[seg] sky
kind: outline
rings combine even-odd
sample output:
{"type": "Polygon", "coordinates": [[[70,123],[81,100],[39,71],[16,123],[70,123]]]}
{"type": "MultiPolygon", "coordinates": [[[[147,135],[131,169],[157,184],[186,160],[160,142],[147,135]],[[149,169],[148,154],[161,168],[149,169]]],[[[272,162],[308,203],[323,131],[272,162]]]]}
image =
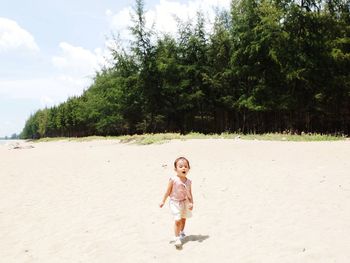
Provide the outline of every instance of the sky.
{"type": "MultiPolygon", "coordinates": [[[[92,84],[95,73],[100,70],[102,66],[108,65],[110,54],[108,47],[112,45],[112,35],[119,36],[121,42],[126,43],[131,37],[128,30],[128,26],[132,25],[130,15],[135,5],[135,0],[33,0],[29,1],[17,0],[0,0],[0,137],[10,136],[21,132],[29,116],[38,110],[56,105],[65,101],[72,96],[79,96],[92,84]]],[[[215,14],[215,9],[229,9],[231,0],[144,0],[145,6],[147,26],[154,24],[155,31],[176,34],[176,23],[174,19],[174,15],[183,20],[194,19],[198,11],[203,12],[208,20],[213,21],[215,14]]]]}

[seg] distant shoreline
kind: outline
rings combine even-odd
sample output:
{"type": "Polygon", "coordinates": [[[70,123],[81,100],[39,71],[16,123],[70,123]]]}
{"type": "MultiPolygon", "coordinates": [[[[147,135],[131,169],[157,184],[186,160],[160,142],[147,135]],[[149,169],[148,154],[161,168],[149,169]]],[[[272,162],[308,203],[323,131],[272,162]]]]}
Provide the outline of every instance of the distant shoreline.
{"type": "Polygon", "coordinates": [[[4,145],[8,143],[21,142],[26,140],[18,139],[0,139],[0,145],[4,145]]]}

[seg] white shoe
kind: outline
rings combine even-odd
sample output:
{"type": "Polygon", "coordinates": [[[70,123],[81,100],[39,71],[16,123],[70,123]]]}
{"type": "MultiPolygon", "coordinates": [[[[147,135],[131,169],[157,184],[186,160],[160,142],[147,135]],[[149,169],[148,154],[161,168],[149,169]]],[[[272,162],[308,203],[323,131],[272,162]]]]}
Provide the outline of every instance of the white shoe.
{"type": "Polygon", "coordinates": [[[175,246],[176,248],[180,248],[182,245],[182,243],[180,237],[177,237],[175,241],[175,246]]]}
{"type": "Polygon", "coordinates": [[[182,230],[180,233],[180,239],[183,240],[185,239],[186,235],[182,230]]]}

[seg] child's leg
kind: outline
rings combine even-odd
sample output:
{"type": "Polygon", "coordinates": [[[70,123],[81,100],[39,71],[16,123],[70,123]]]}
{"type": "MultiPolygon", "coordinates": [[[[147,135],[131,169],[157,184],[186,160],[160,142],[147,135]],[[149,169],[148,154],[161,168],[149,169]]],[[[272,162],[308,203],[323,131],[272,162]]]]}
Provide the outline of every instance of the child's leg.
{"type": "Polygon", "coordinates": [[[181,220],[176,220],[175,223],[175,240],[174,238],[175,244],[174,242],[175,246],[175,247],[179,249],[181,247],[182,243],[180,235],[180,232],[182,224],[182,220],[180,219],[181,220]]]}
{"type": "Polygon", "coordinates": [[[182,218],[181,221],[181,227],[180,231],[184,231],[185,226],[186,222],[186,218],[182,218]]]}
{"type": "Polygon", "coordinates": [[[182,226],[182,220],[180,219],[181,220],[177,220],[176,219],[174,228],[175,236],[177,237],[179,236],[182,226]]]}

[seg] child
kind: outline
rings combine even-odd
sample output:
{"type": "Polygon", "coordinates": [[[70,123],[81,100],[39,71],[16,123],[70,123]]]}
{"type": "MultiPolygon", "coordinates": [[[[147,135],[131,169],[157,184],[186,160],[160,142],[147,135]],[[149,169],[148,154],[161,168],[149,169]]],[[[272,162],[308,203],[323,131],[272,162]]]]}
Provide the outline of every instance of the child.
{"type": "Polygon", "coordinates": [[[175,160],[174,165],[174,169],[176,173],[176,176],[172,176],[169,180],[168,186],[165,194],[161,203],[160,202],[160,207],[163,207],[168,196],[170,196],[170,200],[169,202],[170,208],[175,220],[175,224],[174,228],[175,232],[175,245],[178,249],[182,245],[182,241],[185,237],[184,229],[186,221],[186,219],[192,216],[191,212],[193,208],[193,198],[191,188],[191,180],[186,177],[189,171],[190,167],[189,161],[184,157],[180,157],[175,160]]]}

